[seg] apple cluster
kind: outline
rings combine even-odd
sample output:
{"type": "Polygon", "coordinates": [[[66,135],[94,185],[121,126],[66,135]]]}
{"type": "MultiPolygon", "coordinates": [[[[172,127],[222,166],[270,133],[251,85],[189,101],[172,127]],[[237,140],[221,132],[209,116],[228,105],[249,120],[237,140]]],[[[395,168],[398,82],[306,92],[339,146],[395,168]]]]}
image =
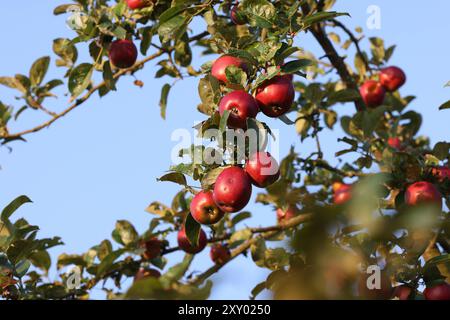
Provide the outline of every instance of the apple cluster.
{"type": "Polygon", "coordinates": [[[379,80],[378,81],[371,79],[364,82],[360,89],[360,93],[366,105],[370,108],[375,108],[383,104],[385,98],[386,92],[394,92],[404,85],[406,81],[406,76],[402,69],[394,66],[390,66],[381,70],[378,76],[379,80]]]}

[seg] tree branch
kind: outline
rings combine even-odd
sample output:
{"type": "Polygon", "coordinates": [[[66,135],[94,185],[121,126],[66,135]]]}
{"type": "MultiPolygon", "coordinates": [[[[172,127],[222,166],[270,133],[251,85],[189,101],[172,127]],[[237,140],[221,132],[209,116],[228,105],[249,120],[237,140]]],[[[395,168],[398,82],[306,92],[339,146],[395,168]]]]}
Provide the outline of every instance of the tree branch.
{"type": "Polygon", "coordinates": [[[262,228],[256,228],[250,229],[254,235],[257,231],[261,233],[256,237],[252,237],[243,243],[231,252],[231,256],[229,260],[222,264],[216,264],[190,281],[190,283],[195,285],[199,285],[208,278],[215,273],[219,271],[222,267],[241,254],[247,250],[260,239],[267,239],[275,236],[278,232],[292,228],[311,220],[313,214],[310,213],[297,216],[282,224],[270,227],[262,228]]]}
{"type": "MultiPolygon", "coordinates": [[[[307,30],[310,30],[325,52],[328,58],[336,70],[343,82],[346,84],[347,88],[358,90],[358,86],[357,84],[349,72],[343,58],[339,55],[328,37],[324,31],[322,23],[316,23],[307,30]]],[[[356,111],[361,111],[365,109],[365,105],[361,97],[355,103],[356,111]]],[[[308,14],[312,11],[311,10],[310,6],[306,2],[301,5],[302,10],[306,16],[308,14]]]]}

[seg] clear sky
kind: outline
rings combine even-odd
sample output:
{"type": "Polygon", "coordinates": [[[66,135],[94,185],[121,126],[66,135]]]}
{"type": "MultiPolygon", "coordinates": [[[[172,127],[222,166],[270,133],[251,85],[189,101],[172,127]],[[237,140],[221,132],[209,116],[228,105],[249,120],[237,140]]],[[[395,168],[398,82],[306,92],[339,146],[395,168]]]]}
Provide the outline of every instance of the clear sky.
{"type": "MultiPolygon", "coordinates": [[[[197,93],[197,79],[189,79],[178,82],[170,94],[166,121],[160,118],[158,104],[161,86],[172,79],[153,79],[156,64],[152,62],[136,76],[146,84],[142,89],[134,86],[132,77],[121,79],[117,91],[100,100],[96,95],[72,113],[41,132],[27,137],[28,143],[15,142],[11,153],[5,148],[0,148],[0,209],[18,195],[27,194],[35,203],[23,207],[18,214],[41,227],[40,236],[61,236],[66,245],[51,250],[54,261],[61,252],[82,253],[109,236],[117,219],[129,219],[142,233],[148,225],[150,217],[143,209],[155,199],[168,204],[179,189],[175,184],[155,182],[170,165],[171,151],[176,142],[171,141],[171,133],[178,128],[191,128],[195,122],[205,118],[195,110],[199,100],[197,93]]],[[[392,63],[401,67],[407,72],[408,80],[401,93],[417,95],[417,99],[410,108],[424,113],[424,121],[421,133],[430,136],[433,143],[448,138],[450,111],[438,111],[439,105],[450,99],[450,88],[442,88],[450,78],[450,65],[448,61],[450,46],[448,38],[450,2],[446,0],[428,0],[426,7],[418,1],[393,0],[339,0],[335,10],[349,12],[352,16],[340,18],[350,26],[363,26],[367,36],[383,37],[388,45],[398,44],[392,63]],[[381,30],[366,30],[367,9],[369,5],[378,5],[381,9],[381,30]]],[[[50,54],[53,39],[60,37],[73,37],[74,33],[65,26],[65,16],[52,16],[52,8],[69,1],[51,0],[42,1],[26,0],[21,2],[3,1],[1,6],[0,33],[2,41],[0,57],[0,76],[9,76],[18,73],[26,74],[35,58],[50,54]]],[[[215,283],[211,297],[217,299],[246,299],[254,286],[265,278],[268,272],[255,266],[248,258],[240,257],[224,268],[221,274],[214,277],[215,283]]],[[[311,150],[313,144],[311,140],[300,143],[293,127],[288,127],[280,121],[268,121],[270,125],[280,130],[281,155],[285,155],[292,144],[301,153],[311,150]]],[[[276,222],[272,208],[251,204],[247,208],[253,212],[253,218],[247,223],[253,225],[268,225],[276,222]]],[[[329,159],[333,159],[334,153],[344,147],[335,141],[343,134],[338,132],[322,134],[323,147],[329,159]]],[[[13,128],[26,128],[42,119],[36,112],[28,111],[13,128]]],[[[300,34],[297,43],[321,57],[322,52],[308,35],[300,34]]],[[[193,270],[204,270],[211,264],[206,250],[195,259],[193,270]]],[[[61,87],[59,98],[47,106],[60,111],[67,106],[68,98],[63,95],[67,90],[61,87]]],[[[7,104],[16,104],[11,90],[0,87],[0,100],[7,104]]],[[[61,77],[64,71],[54,65],[55,57],[52,53],[52,65],[46,79],[61,77]]],[[[79,47],[80,55],[78,62],[90,62],[85,48],[79,47]]],[[[336,107],[337,112],[349,113],[354,111],[349,104],[336,107]]],[[[214,57],[198,58],[197,50],[195,66],[214,57]]],[[[175,262],[181,259],[180,253],[168,257],[175,262]]],[[[101,292],[94,292],[93,297],[102,297],[101,292]]]]}

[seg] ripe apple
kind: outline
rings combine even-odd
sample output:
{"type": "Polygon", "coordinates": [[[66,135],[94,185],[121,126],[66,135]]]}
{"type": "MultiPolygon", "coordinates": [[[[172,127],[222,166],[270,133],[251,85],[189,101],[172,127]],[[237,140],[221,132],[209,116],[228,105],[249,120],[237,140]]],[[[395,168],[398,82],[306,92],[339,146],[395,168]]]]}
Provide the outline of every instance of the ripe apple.
{"type": "Polygon", "coordinates": [[[127,0],[127,4],[129,8],[133,10],[138,9],[140,9],[148,6],[153,0],[127,0]]]}
{"type": "Polygon", "coordinates": [[[235,166],[225,169],[220,173],[216,180],[213,194],[214,200],[219,207],[225,212],[235,212],[239,211],[245,207],[249,201],[251,196],[252,190],[251,180],[242,168],[235,166]]]}
{"type": "Polygon", "coordinates": [[[226,94],[221,100],[219,106],[219,112],[222,116],[225,110],[229,110],[230,114],[227,123],[230,128],[238,129],[237,128],[245,129],[247,126],[247,118],[255,118],[258,112],[258,106],[254,98],[249,94],[243,90],[239,90],[226,94]]]}
{"type": "Polygon", "coordinates": [[[402,148],[402,144],[399,138],[397,137],[389,137],[388,140],[388,145],[394,149],[399,150],[403,149],[402,148]]]}
{"type": "Polygon", "coordinates": [[[198,223],[207,225],[211,225],[216,223],[220,221],[224,216],[224,212],[218,207],[214,201],[213,197],[213,193],[210,191],[202,191],[195,195],[190,205],[190,211],[193,217],[198,223]]]}
{"type": "Polygon", "coordinates": [[[432,169],[432,175],[436,177],[439,182],[443,182],[447,179],[449,179],[450,180],[450,167],[440,166],[432,169]]]}
{"type": "Polygon", "coordinates": [[[396,287],[395,286],[393,296],[394,298],[398,298],[400,300],[409,300],[410,297],[411,299],[411,295],[413,291],[413,289],[412,288],[406,285],[401,285],[396,287]]]}
{"type": "Polygon", "coordinates": [[[436,186],[431,183],[424,181],[419,181],[407,187],[405,194],[405,203],[410,206],[417,205],[423,203],[434,203],[440,207],[441,209],[442,205],[442,196],[436,186]]]}
{"type": "Polygon", "coordinates": [[[360,88],[360,93],[366,105],[371,108],[374,108],[382,104],[384,100],[386,92],[384,88],[379,82],[372,80],[367,80],[360,88]]]}
{"type": "Polygon", "coordinates": [[[450,300],[450,284],[446,283],[440,283],[440,284],[430,287],[426,287],[426,288],[423,293],[426,300],[450,300]]]}
{"type": "Polygon", "coordinates": [[[248,68],[244,60],[241,59],[237,57],[227,55],[223,55],[216,60],[215,61],[212,66],[211,71],[212,76],[216,78],[220,81],[224,83],[228,83],[228,82],[225,71],[227,67],[231,66],[235,66],[242,69],[244,72],[248,72],[248,68]]]}
{"type": "Polygon", "coordinates": [[[246,173],[248,174],[253,184],[254,185],[261,188],[264,188],[272,184],[277,181],[280,175],[279,165],[275,159],[267,152],[257,152],[250,156],[246,163],[245,168],[246,173]]]}
{"type": "Polygon", "coordinates": [[[295,97],[295,90],[292,81],[291,75],[286,75],[282,76],[277,76],[264,82],[257,88],[255,97],[260,109],[266,116],[275,118],[284,114],[290,110],[295,97]]]}
{"type": "Polygon", "coordinates": [[[349,201],[351,199],[352,195],[352,185],[343,183],[341,182],[336,182],[332,184],[333,194],[333,200],[336,205],[340,205],[345,203],[349,201]]]}
{"type": "Polygon", "coordinates": [[[158,270],[150,268],[146,269],[144,268],[140,268],[136,274],[134,278],[134,281],[138,281],[143,279],[151,277],[158,278],[162,275],[161,274],[158,270]]]}
{"type": "Polygon", "coordinates": [[[145,260],[151,260],[157,257],[161,254],[162,246],[162,242],[156,238],[152,238],[150,239],[142,242],[141,245],[145,250],[142,256],[145,260]]]}
{"type": "Polygon", "coordinates": [[[231,253],[229,249],[226,245],[218,244],[211,247],[210,256],[213,262],[217,264],[223,264],[227,262],[231,257],[231,253]]]}
{"type": "Polygon", "coordinates": [[[130,40],[116,40],[111,43],[109,51],[109,57],[112,64],[118,68],[128,68],[134,65],[135,61],[136,63],[138,53],[135,44],[130,40]]]}
{"type": "Polygon", "coordinates": [[[297,215],[297,208],[294,206],[290,205],[287,210],[283,210],[282,208],[278,208],[276,212],[277,220],[279,224],[284,222],[288,221],[297,215]]]}
{"type": "Polygon", "coordinates": [[[200,229],[198,245],[192,245],[189,241],[186,234],[184,226],[178,233],[177,237],[178,245],[180,249],[188,253],[192,254],[196,254],[200,252],[206,247],[207,243],[207,237],[205,233],[202,229],[200,229]]]}
{"type": "Polygon", "coordinates": [[[381,85],[383,85],[387,91],[392,92],[398,90],[406,81],[406,76],[402,69],[399,68],[394,66],[393,66],[382,69],[380,73],[379,78],[381,85]]]}

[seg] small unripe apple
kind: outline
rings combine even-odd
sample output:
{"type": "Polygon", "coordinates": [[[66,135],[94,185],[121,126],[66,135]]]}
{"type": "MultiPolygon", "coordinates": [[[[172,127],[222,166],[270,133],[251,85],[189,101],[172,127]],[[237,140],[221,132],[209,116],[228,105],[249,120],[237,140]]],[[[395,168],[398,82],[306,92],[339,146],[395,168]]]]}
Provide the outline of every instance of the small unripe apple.
{"type": "Polygon", "coordinates": [[[406,81],[406,76],[402,69],[399,68],[394,66],[393,66],[382,69],[379,76],[380,83],[384,86],[387,91],[392,92],[398,90],[406,81]]]}
{"type": "Polygon", "coordinates": [[[423,293],[426,300],[450,300],[450,284],[446,283],[443,283],[430,287],[427,286],[423,293]]]}
{"type": "Polygon", "coordinates": [[[277,220],[279,224],[283,223],[290,220],[291,219],[296,216],[298,211],[296,207],[291,205],[285,210],[281,209],[283,208],[278,208],[276,212],[277,220]]]}
{"type": "Polygon", "coordinates": [[[277,76],[264,82],[257,88],[255,98],[261,111],[268,117],[278,117],[286,113],[291,109],[295,96],[295,90],[292,81],[291,76],[287,75],[283,76],[277,76]]]}
{"type": "Polygon", "coordinates": [[[109,57],[112,64],[118,68],[128,68],[134,65],[135,61],[136,63],[138,53],[135,44],[130,40],[117,40],[112,42],[110,46],[109,53],[109,57]]]}
{"type": "Polygon", "coordinates": [[[394,149],[399,150],[403,149],[402,148],[402,145],[401,140],[397,137],[389,137],[388,140],[388,145],[394,149]]]}
{"type": "Polygon", "coordinates": [[[223,264],[227,262],[231,257],[231,253],[229,249],[226,245],[218,244],[215,245],[211,247],[210,256],[213,262],[217,264],[223,264]]]}
{"type": "Polygon", "coordinates": [[[400,300],[409,300],[409,297],[410,299],[413,292],[413,289],[410,287],[406,285],[401,285],[396,287],[395,286],[393,296],[394,298],[398,298],[400,300]]]}
{"type": "Polygon", "coordinates": [[[432,175],[436,177],[439,182],[443,182],[447,179],[450,180],[450,167],[440,166],[432,169],[432,175]]]}
{"type": "Polygon", "coordinates": [[[442,196],[436,186],[431,183],[424,181],[419,181],[407,187],[405,194],[405,203],[410,206],[413,206],[424,203],[430,203],[435,204],[441,208],[442,206],[442,196]]]}
{"type": "Polygon", "coordinates": [[[247,118],[256,118],[258,111],[258,106],[254,98],[244,90],[239,90],[226,94],[221,100],[219,106],[219,112],[221,116],[226,110],[230,111],[227,124],[231,128],[237,129],[239,128],[243,129],[247,128],[247,118]]]}
{"type": "Polygon", "coordinates": [[[352,185],[339,182],[335,182],[332,187],[333,189],[333,198],[334,204],[339,205],[343,204],[349,201],[352,197],[352,185]]]}
{"type": "Polygon", "coordinates": [[[207,225],[211,225],[216,223],[220,221],[224,216],[224,212],[218,207],[214,201],[213,197],[213,193],[210,191],[201,191],[196,194],[191,202],[190,207],[190,211],[193,217],[198,223],[207,225]]]}
{"type": "Polygon", "coordinates": [[[149,6],[151,2],[155,1],[153,0],[126,0],[127,2],[128,7],[133,10],[138,9],[140,9],[149,6]]]}
{"type": "Polygon", "coordinates": [[[372,80],[367,80],[360,88],[360,93],[365,103],[368,107],[373,108],[377,107],[383,104],[386,92],[384,88],[379,82],[372,80]]]}
{"type": "Polygon", "coordinates": [[[206,247],[207,243],[207,237],[205,233],[201,228],[200,230],[199,237],[197,245],[192,245],[189,241],[186,234],[184,226],[178,233],[177,237],[178,245],[180,249],[188,253],[192,254],[196,254],[200,252],[206,247]]]}
{"type": "Polygon", "coordinates": [[[161,274],[158,270],[150,268],[146,269],[144,268],[140,268],[136,274],[134,278],[134,281],[138,281],[144,279],[152,277],[157,278],[158,278],[162,275],[161,274]]]}
{"type": "Polygon", "coordinates": [[[280,175],[279,165],[275,159],[267,152],[257,152],[250,156],[246,163],[245,168],[246,173],[248,174],[253,184],[254,185],[261,188],[264,188],[272,184],[277,181],[280,175]]]}
{"type": "Polygon", "coordinates": [[[150,239],[142,242],[141,245],[145,250],[142,256],[145,260],[151,260],[157,257],[161,254],[162,248],[162,241],[161,241],[156,238],[152,238],[150,239]]]}
{"type": "Polygon", "coordinates": [[[226,75],[226,68],[230,66],[235,66],[242,69],[245,72],[249,71],[246,62],[240,58],[232,56],[227,55],[223,55],[216,60],[215,61],[212,66],[211,71],[212,76],[224,83],[228,83],[228,81],[226,75]]]}
{"type": "Polygon", "coordinates": [[[239,211],[246,206],[250,199],[252,191],[252,187],[250,179],[242,168],[234,166],[225,169],[222,171],[215,182],[213,196],[216,203],[224,212],[228,212],[230,213],[239,211]]]}

